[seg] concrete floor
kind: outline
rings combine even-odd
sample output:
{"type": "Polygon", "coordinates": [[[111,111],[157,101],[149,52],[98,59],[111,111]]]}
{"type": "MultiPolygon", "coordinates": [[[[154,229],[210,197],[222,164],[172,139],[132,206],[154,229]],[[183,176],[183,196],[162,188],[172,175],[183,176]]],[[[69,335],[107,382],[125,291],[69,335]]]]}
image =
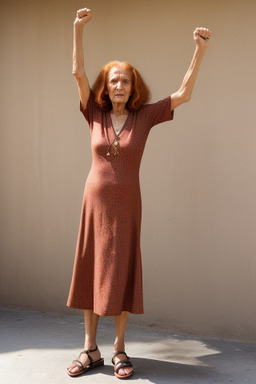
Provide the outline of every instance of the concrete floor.
{"type": "MultiPolygon", "coordinates": [[[[105,359],[105,366],[92,371],[76,378],[70,378],[66,372],[66,367],[73,359],[77,357],[82,348],[84,334],[82,317],[78,316],[43,313],[15,310],[0,309],[0,384],[34,384],[45,383],[49,384],[82,383],[91,383],[104,384],[121,382],[113,374],[113,367],[111,363],[112,351],[112,344],[114,337],[114,325],[107,319],[102,319],[99,325],[98,341],[102,354],[105,359]]],[[[256,384],[256,344],[235,342],[218,339],[211,339],[187,336],[175,335],[169,332],[146,328],[130,326],[127,331],[127,338],[126,349],[132,360],[135,367],[135,373],[129,380],[130,382],[164,384],[164,383],[179,384],[247,383],[256,384]]]]}

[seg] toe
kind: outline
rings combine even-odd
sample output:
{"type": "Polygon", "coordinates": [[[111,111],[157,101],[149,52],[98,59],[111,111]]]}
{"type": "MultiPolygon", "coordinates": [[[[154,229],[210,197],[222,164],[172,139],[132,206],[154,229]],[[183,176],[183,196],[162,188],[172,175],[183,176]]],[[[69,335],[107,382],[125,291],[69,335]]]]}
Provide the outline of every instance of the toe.
{"type": "Polygon", "coordinates": [[[133,370],[133,368],[129,367],[131,368],[121,368],[118,370],[118,374],[121,376],[125,376],[130,374],[133,370]]]}
{"type": "Polygon", "coordinates": [[[73,365],[74,366],[71,366],[67,368],[68,372],[73,374],[78,372],[79,370],[77,366],[73,365]]]}
{"type": "MultiPolygon", "coordinates": [[[[131,375],[133,371],[133,367],[132,366],[130,367],[120,367],[118,370],[118,374],[122,379],[122,375],[124,377],[130,376],[131,375]]],[[[129,359],[125,353],[119,353],[118,355],[114,357],[114,361],[115,365],[116,366],[124,360],[129,359]]]]}
{"type": "Polygon", "coordinates": [[[133,372],[133,368],[127,368],[125,369],[127,376],[128,374],[133,372]]]}
{"type": "Polygon", "coordinates": [[[133,368],[131,367],[127,368],[125,368],[126,375],[127,374],[131,374],[129,373],[133,372],[133,368]]]}

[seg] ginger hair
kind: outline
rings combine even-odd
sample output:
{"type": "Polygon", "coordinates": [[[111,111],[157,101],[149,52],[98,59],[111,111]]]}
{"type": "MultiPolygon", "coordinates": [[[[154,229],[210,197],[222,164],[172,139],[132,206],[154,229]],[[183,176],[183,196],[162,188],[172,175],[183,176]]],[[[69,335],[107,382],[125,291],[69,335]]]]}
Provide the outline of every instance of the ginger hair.
{"type": "Polygon", "coordinates": [[[129,99],[126,104],[126,108],[130,111],[136,111],[140,109],[144,104],[148,102],[150,96],[150,92],[142,77],[138,71],[130,64],[126,62],[113,61],[106,64],[101,70],[92,88],[95,100],[102,110],[106,111],[110,111],[112,108],[112,104],[107,92],[107,83],[108,75],[110,71],[113,67],[121,68],[130,72],[132,79],[132,93],[129,99]]]}

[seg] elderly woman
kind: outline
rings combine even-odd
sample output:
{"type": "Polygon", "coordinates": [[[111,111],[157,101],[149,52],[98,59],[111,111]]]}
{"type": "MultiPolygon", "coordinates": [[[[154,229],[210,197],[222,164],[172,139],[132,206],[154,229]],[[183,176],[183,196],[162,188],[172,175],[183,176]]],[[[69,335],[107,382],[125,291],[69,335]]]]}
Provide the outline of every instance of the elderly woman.
{"type": "Polygon", "coordinates": [[[154,104],[148,104],[149,91],[138,71],[129,64],[122,62],[111,62],[103,67],[94,85],[91,90],[84,68],[83,41],[83,29],[86,23],[91,21],[92,11],[86,8],[78,11],[74,24],[73,73],[77,81],[80,98],[80,109],[89,125],[91,135],[92,165],[85,186],[81,219],[72,281],[67,306],[84,310],[85,334],[84,351],[72,362],[67,371],[70,376],[77,376],[93,368],[103,365],[104,361],[97,346],[96,338],[99,316],[114,316],[116,331],[113,356],[114,374],[119,378],[127,378],[133,374],[133,366],[125,351],[124,339],[129,313],[143,314],[142,274],[140,246],[141,200],[139,178],[139,170],[144,147],[151,128],[156,125],[173,119],[173,112],[176,107],[190,100],[200,64],[206,50],[211,33],[207,28],[197,28],[194,33],[196,48],[192,61],[179,90],[168,97],[154,104]]]}

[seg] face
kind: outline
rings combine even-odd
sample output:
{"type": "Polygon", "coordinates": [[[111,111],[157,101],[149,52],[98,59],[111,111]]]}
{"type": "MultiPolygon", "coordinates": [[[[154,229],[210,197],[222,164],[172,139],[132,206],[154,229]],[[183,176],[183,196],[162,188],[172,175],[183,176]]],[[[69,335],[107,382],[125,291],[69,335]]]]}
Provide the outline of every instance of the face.
{"type": "Polygon", "coordinates": [[[109,97],[112,103],[117,103],[126,104],[132,92],[132,77],[130,72],[121,68],[122,67],[113,67],[110,71],[108,75],[107,82],[107,88],[109,97]]]}

